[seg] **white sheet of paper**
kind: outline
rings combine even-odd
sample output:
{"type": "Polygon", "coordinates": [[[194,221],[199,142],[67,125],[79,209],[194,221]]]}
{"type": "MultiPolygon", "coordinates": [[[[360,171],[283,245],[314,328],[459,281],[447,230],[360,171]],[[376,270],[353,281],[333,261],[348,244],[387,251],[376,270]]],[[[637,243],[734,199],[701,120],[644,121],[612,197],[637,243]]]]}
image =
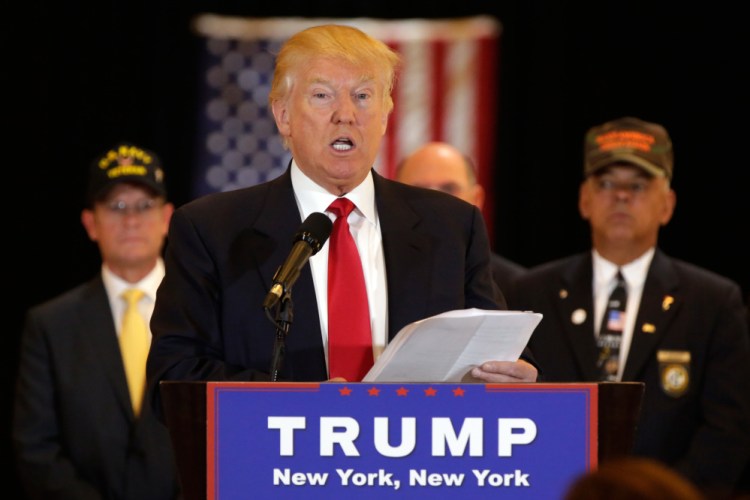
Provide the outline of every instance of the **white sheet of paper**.
{"type": "Polygon", "coordinates": [[[406,325],[391,341],[365,377],[362,382],[459,382],[473,367],[490,360],[517,361],[533,331],[542,319],[542,314],[533,312],[466,309],[450,311],[406,325]]]}

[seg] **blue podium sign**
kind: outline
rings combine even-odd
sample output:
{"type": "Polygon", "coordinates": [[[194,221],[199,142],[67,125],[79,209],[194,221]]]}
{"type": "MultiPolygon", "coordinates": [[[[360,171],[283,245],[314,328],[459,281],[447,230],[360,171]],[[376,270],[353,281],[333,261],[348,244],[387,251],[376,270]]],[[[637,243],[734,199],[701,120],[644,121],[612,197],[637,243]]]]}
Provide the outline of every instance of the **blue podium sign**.
{"type": "Polygon", "coordinates": [[[226,500],[249,498],[353,498],[359,499],[409,498],[560,498],[574,477],[597,466],[597,384],[439,384],[249,383],[211,382],[207,384],[207,499],[226,500]]]}

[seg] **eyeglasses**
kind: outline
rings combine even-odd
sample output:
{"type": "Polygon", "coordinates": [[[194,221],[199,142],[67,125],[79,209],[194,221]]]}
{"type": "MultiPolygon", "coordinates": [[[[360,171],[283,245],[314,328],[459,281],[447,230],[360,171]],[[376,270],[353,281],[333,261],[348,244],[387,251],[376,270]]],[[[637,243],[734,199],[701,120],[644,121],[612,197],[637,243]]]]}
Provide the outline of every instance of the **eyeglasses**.
{"type": "Polygon", "coordinates": [[[618,182],[608,179],[601,178],[593,180],[597,192],[602,193],[610,194],[621,191],[625,191],[632,196],[637,196],[645,194],[648,190],[651,184],[649,181],[644,179],[625,182],[618,182]]]}
{"type": "Polygon", "coordinates": [[[158,205],[158,200],[151,198],[144,198],[146,199],[141,199],[134,203],[129,205],[124,200],[115,200],[106,204],[106,210],[112,215],[121,217],[130,214],[141,215],[152,212],[158,205]]]}

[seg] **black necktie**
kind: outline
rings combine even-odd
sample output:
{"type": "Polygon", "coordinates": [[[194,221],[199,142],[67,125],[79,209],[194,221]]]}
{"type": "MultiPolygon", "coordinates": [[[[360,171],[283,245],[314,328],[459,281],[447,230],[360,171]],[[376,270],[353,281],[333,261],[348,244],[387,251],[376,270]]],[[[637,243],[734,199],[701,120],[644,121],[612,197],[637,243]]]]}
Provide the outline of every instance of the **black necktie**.
{"type": "Polygon", "coordinates": [[[625,320],[625,311],[627,299],[626,283],[619,268],[616,277],[617,283],[609,298],[597,340],[597,345],[599,349],[597,364],[600,374],[600,381],[616,381],[619,365],[619,354],[625,320]]]}

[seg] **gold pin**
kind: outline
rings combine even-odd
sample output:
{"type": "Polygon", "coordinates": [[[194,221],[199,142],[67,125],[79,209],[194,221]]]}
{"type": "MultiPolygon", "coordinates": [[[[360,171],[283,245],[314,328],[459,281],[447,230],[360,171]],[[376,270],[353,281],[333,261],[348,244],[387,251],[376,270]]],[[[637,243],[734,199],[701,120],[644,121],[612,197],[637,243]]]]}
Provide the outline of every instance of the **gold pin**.
{"type": "Polygon", "coordinates": [[[671,306],[674,302],[674,298],[670,295],[666,295],[663,300],[662,305],[663,310],[665,311],[669,310],[671,306]]]}
{"type": "Polygon", "coordinates": [[[655,333],[656,330],[654,325],[649,323],[644,323],[642,327],[642,332],[647,333],[655,333]]]}
{"type": "Polygon", "coordinates": [[[565,289],[560,289],[559,293],[559,297],[562,299],[564,299],[568,297],[568,291],[565,289]]]}

